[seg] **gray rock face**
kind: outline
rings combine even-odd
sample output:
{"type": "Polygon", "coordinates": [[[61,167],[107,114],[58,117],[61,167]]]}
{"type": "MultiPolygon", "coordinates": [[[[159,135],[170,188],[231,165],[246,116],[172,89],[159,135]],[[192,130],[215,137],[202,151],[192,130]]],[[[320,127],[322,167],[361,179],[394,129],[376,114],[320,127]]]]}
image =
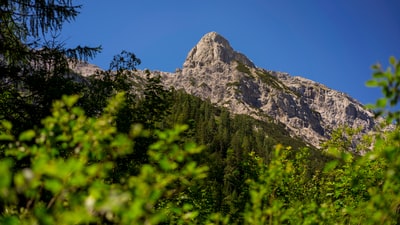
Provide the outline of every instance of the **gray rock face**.
{"type": "Polygon", "coordinates": [[[187,57],[183,66],[185,68],[191,68],[207,66],[216,66],[219,64],[229,64],[235,61],[239,61],[246,65],[250,67],[255,67],[255,65],[244,55],[238,52],[234,51],[227,40],[223,37],[215,32],[211,32],[203,36],[201,40],[189,53],[187,57]]]}
{"type": "MultiPolygon", "coordinates": [[[[290,75],[286,73],[271,71],[257,67],[244,55],[234,50],[226,39],[215,32],[211,32],[202,37],[198,43],[189,53],[181,69],[177,69],[175,73],[152,71],[152,75],[160,75],[165,86],[183,90],[188,93],[195,95],[203,99],[207,99],[219,106],[225,107],[235,114],[247,114],[258,119],[284,123],[292,136],[296,136],[318,148],[322,142],[328,139],[332,131],[340,126],[344,125],[355,128],[361,128],[366,133],[372,130],[376,124],[372,112],[364,109],[363,105],[346,94],[336,91],[316,82],[300,77],[290,75]]],[[[95,71],[99,67],[79,64],[75,69],[86,75],[95,71]]],[[[136,71],[139,76],[145,77],[145,71],[136,71]]]]}
{"type": "Polygon", "coordinates": [[[96,73],[96,71],[101,71],[101,68],[95,65],[87,63],[87,62],[80,61],[74,62],[71,61],[69,65],[70,69],[75,72],[84,77],[92,75],[96,73]]]}
{"type": "Polygon", "coordinates": [[[279,121],[287,126],[293,136],[300,137],[310,144],[317,147],[324,141],[328,139],[332,130],[340,126],[345,125],[356,128],[361,127],[365,133],[373,129],[376,123],[371,112],[366,110],[361,104],[346,94],[330,89],[321,84],[301,77],[295,77],[285,73],[270,71],[257,67],[244,55],[233,50],[228,41],[217,33],[212,32],[205,35],[189,53],[183,65],[182,70],[178,70],[174,73],[168,73],[158,72],[162,77],[165,85],[184,90],[188,93],[210,100],[217,105],[229,108],[234,114],[247,114],[259,119],[279,121]]]}

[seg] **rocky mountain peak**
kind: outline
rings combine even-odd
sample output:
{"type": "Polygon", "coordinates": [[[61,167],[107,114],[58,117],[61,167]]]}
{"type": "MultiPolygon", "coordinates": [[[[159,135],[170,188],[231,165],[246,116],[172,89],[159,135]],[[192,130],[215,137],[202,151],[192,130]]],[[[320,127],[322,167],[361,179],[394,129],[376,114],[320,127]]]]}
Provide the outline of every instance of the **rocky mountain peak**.
{"type": "Polygon", "coordinates": [[[295,77],[285,73],[258,68],[244,55],[234,50],[226,39],[214,31],[203,36],[196,46],[189,53],[182,69],[173,74],[162,73],[164,86],[172,86],[177,90],[182,89],[188,93],[210,101],[217,105],[227,108],[235,114],[246,114],[261,120],[272,120],[285,125],[292,135],[302,139],[315,147],[319,147],[321,143],[329,139],[333,130],[343,126],[348,126],[354,128],[361,128],[363,133],[367,133],[373,130],[376,123],[372,112],[368,111],[360,103],[343,93],[336,91],[316,82],[300,77],[295,77]]]}
{"type": "MultiPolygon", "coordinates": [[[[372,132],[377,123],[372,112],[365,109],[363,105],[346,94],[329,88],[316,82],[300,77],[256,67],[246,56],[234,50],[226,39],[214,31],[203,36],[196,46],[190,51],[182,68],[173,73],[157,71],[152,71],[152,75],[161,75],[163,84],[167,87],[173,87],[177,90],[183,90],[188,93],[210,101],[214,104],[226,108],[235,114],[246,114],[260,120],[271,121],[283,124],[293,137],[297,137],[316,147],[320,147],[321,143],[329,139],[333,130],[343,126],[361,129],[364,134],[372,132]]],[[[94,69],[84,66],[78,68],[82,73],[94,69]]],[[[137,70],[139,77],[146,77],[146,72],[137,70]]]]}
{"type": "Polygon", "coordinates": [[[244,55],[236,51],[232,48],[230,44],[224,37],[219,34],[215,32],[211,32],[204,35],[193,49],[189,53],[184,63],[183,68],[191,68],[207,66],[219,64],[230,64],[233,62],[239,62],[245,65],[250,67],[255,68],[255,65],[244,55]]]}

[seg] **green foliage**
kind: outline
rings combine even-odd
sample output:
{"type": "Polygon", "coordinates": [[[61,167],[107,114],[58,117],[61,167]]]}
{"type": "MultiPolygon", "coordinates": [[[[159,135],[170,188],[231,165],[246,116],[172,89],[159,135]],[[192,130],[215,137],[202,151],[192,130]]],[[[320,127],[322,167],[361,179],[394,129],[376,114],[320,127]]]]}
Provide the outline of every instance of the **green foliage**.
{"type": "MultiPolygon", "coordinates": [[[[341,126],[335,130],[331,133],[330,138],[329,140],[322,144],[322,147],[326,149],[335,149],[335,151],[342,152],[350,151],[354,146],[357,141],[356,139],[355,141],[356,135],[361,135],[360,132],[361,132],[361,128],[355,129],[353,129],[347,126],[341,126]]],[[[365,149],[358,149],[361,150],[367,150],[365,149]]]]}
{"type": "Polygon", "coordinates": [[[392,109],[397,105],[400,97],[400,63],[393,55],[389,59],[390,66],[384,71],[381,64],[376,64],[372,66],[373,71],[373,79],[366,82],[366,85],[370,87],[378,87],[382,89],[383,97],[378,99],[375,105],[370,105],[369,107],[375,110],[377,116],[384,115],[389,123],[394,121],[398,123],[400,122],[400,112],[392,109]]]}
{"type": "MultiPolygon", "coordinates": [[[[261,157],[255,156],[253,157],[258,166],[258,178],[249,180],[251,197],[244,212],[244,224],[398,224],[400,220],[399,210],[400,202],[400,180],[398,176],[399,171],[399,151],[400,143],[398,126],[394,129],[388,129],[374,135],[373,139],[369,138],[360,139],[366,143],[358,143],[365,149],[358,148],[362,154],[352,153],[350,149],[353,140],[359,131],[343,127],[332,133],[332,137],[324,146],[326,153],[331,159],[323,167],[314,169],[310,167],[313,163],[310,159],[310,153],[306,149],[294,152],[290,149],[276,148],[270,163],[264,163],[261,157]],[[369,152],[371,145],[373,149],[369,152]]],[[[384,89],[388,89],[389,82],[380,84],[384,89]]],[[[389,95],[384,90],[385,100],[396,95],[389,95]]],[[[385,78],[396,76],[389,71],[385,78]]],[[[378,101],[376,108],[380,108],[383,101],[378,101]]],[[[388,116],[393,120],[397,112],[388,116]]],[[[391,65],[396,64],[396,60],[391,58],[391,65]]]]}
{"type": "Polygon", "coordinates": [[[39,125],[41,120],[48,115],[53,101],[61,98],[62,95],[69,95],[78,94],[82,87],[70,77],[65,76],[69,72],[69,64],[79,59],[87,59],[92,57],[100,51],[100,47],[85,47],[67,48],[55,38],[65,22],[73,20],[79,13],[80,6],[74,5],[71,0],[65,1],[53,1],[7,0],[0,3],[0,35],[1,39],[0,48],[0,104],[0,119],[12,122],[15,126],[12,132],[15,134],[39,125]],[[55,37],[47,42],[50,33],[55,37]]]}
{"type": "Polygon", "coordinates": [[[110,70],[115,70],[119,72],[120,73],[124,71],[135,70],[136,70],[136,66],[140,65],[141,61],[142,60],[138,59],[134,53],[128,52],[124,50],[119,54],[115,56],[114,56],[112,61],[110,64],[110,70]]]}
{"type": "Polygon", "coordinates": [[[400,184],[396,178],[387,176],[393,168],[387,164],[387,158],[382,156],[380,152],[371,152],[361,157],[355,157],[350,153],[342,152],[336,160],[327,163],[324,169],[319,171],[312,171],[309,166],[311,162],[306,149],[295,152],[295,160],[289,157],[291,149],[285,149],[278,146],[275,150],[272,161],[266,165],[261,158],[254,156],[254,161],[258,163],[258,179],[249,180],[251,198],[244,213],[244,224],[383,224],[397,224],[398,217],[397,212],[399,201],[398,189],[400,184]]]}
{"type": "Polygon", "coordinates": [[[279,90],[283,90],[284,85],[274,76],[267,72],[265,72],[257,71],[257,74],[260,79],[266,84],[270,85],[279,90]]]}
{"type": "Polygon", "coordinates": [[[300,94],[292,90],[282,83],[277,77],[266,71],[262,71],[258,70],[256,73],[263,83],[264,83],[284,92],[292,94],[298,97],[300,97],[300,94]]]}
{"type": "Polygon", "coordinates": [[[228,88],[229,87],[234,86],[232,87],[236,87],[240,86],[240,82],[238,81],[233,82],[227,83],[228,88]]]}
{"type": "Polygon", "coordinates": [[[236,68],[239,72],[246,73],[246,74],[251,75],[251,71],[250,71],[249,67],[242,63],[238,61],[237,64],[236,68]]]}
{"type": "Polygon", "coordinates": [[[0,25],[0,33],[2,37],[2,41],[0,45],[0,52],[3,56],[1,60],[11,67],[15,66],[19,67],[33,62],[49,62],[48,67],[66,66],[66,59],[61,55],[76,59],[84,59],[95,56],[93,55],[101,49],[78,46],[73,49],[65,49],[55,38],[50,41],[45,41],[49,38],[42,38],[50,33],[55,34],[61,30],[64,23],[74,20],[79,13],[80,5],[74,5],[72,0],[60,1],[39,1],[41,2],[26,0],[17,1],[11,0],[7,0],[0,3],[1,8],[0,19],[2,22],[0,25]]]}
{"type": "MultiPolygon", "coordinates": [[[[304,143],[296,139],[291,138],[283,126],[270,122],[260,121],[246,115],[231,115],[227,109],[217,107],[208,101],[203,101],[196,97],[178,91],[173,93],[171,112],[166,118],[166,125],[178,123],[186,123],[190,125],[184,140],[192,140],[205,146],[205,148],[198,161],[207,165],[210,169],[206,184],[202,188],[206,190],[211,195],[205,196],[198,193],[195,195],[207,199],[207,203],[201,202],[209,208],[213,208],[218,212],[229,216],[231,220],[239,223],[244,220],[242,215],[245,209],[246,202],[248,202],[250,198],[248,191],[248,183],[245,181],[250,178],[254,179],[258,176],[249,154],[253,152],[264,160],[264,162],[269,162],[275,145],[279,143],[284,143],[292,145],[295,150],[306,146],[304,143]]],[[[310,157],[314,157],[318,161],[325,161],[324,157],[312,148],[310,157]]],[[[313,167],[321,167],[320,163],[315,163],[313,167]]]]}
{"type": "Polygon", "coordinates": [[[165,126],[169,126],[176,123],[183,123],[191,125],[191,135],[197,143],[205,145],[215,149],[210,151],[223,151],[224,155],[228,149],[232,148],[238,151],[254,151],[261,155],[265,155],[275,145],[279,143],[284,143],[295,148],[304,147],[307,145],[298,139],[292,138],[282,124],[276,124],[272,122],[257,120],[247,115],[231,115],[228,110],[214,105],[208,101],[204,101],[199,98],[180,91],[174,91],[172,97],[170,114],[166,116],[165,126]],[[243,139],[249,139],[246,141],[243,139]],[[238,144],[231,142],[237,142],[238,144]]]}
{"type": "MultiPolygon", "coordinates": [[[[118,133],[115,124],[115,115],[123,100],[123,95],[118,93],[109,103],[103,114],[96,118],[88,118],[81,109],[73,106],[78,99],[76,96],[64,97],[62,101],[55,102],[51,116],[43,120],[43,128],[25,131],[17,138],[10,138],[5,130],[0,137],[9,144],[1,145],[6,156],[1,159],[0,191],[3,207],[0,218],[1,224],[12,224],[16,222],[23,224],[101,224],[105,223],[126,224],[159,223],[168,221],[172,223],[191,223],[198,215],[190,201],[180,202],[186,190],[206,176],[207,167],[197,165],[191,158],[203,149],[192,143],[180,143],[179,136],[187,127],[178,125],[174,129],[156,132],[158,138],[150,147],[149,152],[150,160],[148,164],[141,166],[139,174],[127,177],[125,181],[110,183],[116,165],[114,161],[131,153],[136,137],[147,134],[140,126],[134,126],[129,134],[118,133]],[[10,139],[18,140],[10,143],[10,139]]],[[[4,129],[10,128],[9,124],[5,123],[4,129]]]]}

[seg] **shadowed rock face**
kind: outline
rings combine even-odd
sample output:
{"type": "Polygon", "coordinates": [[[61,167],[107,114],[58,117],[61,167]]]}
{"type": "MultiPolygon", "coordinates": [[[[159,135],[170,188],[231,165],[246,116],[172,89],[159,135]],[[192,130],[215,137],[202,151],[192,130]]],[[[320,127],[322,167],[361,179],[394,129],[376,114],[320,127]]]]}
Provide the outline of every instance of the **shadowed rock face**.
{"type": "MultiPolygon", "coordinates": [[[[285,124],[287,128],[292,134],[317,147],[328,138],[332,130],[344,125],[355,128],[360,128],[366,133],[372,130],[376,123],[372,113],[364,109],[363,105],[346,94],[336,91],[316,82],[298,76],[294,77],[286,73],[271,71],[256,67],[253,62],[244,55],[234,50],[226,39],[214,31],[203,36],[187,56],[182,69],[178,69],[175,73],[152,71],[153,75],[161,75],[163,84],[168,87],[172,86],[176,89],[182,89],[188,93],[210,101],[220,106],[228,108],[234,114],[247,114],[261,120],[271,120],[285,124]]],[[[138,71],[139,74],[145,75],[144,71],[138,71]]]]}

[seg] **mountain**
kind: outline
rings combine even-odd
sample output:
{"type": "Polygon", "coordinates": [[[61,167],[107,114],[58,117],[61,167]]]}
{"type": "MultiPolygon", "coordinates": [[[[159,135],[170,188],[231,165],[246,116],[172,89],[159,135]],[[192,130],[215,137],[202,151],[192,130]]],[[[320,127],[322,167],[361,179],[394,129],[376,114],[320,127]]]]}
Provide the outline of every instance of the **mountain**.
{"type": "MultiPolygon", "coordinates": [[[[363,133],[371,132],[376,124],[373,113],[365,109],[361,103],[344,93],[329,88],[324,85],[302,77],[290,75],[282,72],[272,71],[258,67],[243,54],[235,51],[227,40],[216,32],[211,32],[204,35],[188,54],[182,68],[177,70],[173,73],[157,71],[151,71],[152,74],[161,76],[162,83],[167,87],[172,87],[177,90],[182,90],[190,94],[209,101],[218,106],[224,107],[234,114],[246,114],[260,120],[284,124],[292,137],[299,137],[309,144],[319,148],[321,143],[329,138],[333,130],[342,126],[348,126],[354,128],[361,128],[363,133]]],[[[92,66],[88,69],[82,64],[78,70],[86,73],[97,67],[92,66]]],[[[145,76],[145,71],[138,71],[139,75],[145,76]]]]}
{"type": "Polygon", "coordinates": [[[235,114],[247,114],[258,119],[271,120],[285,124],[292,135],[300,137],[308,143],[317,147],[330,136],[332,130],[344,125],[356,128],[361,127],[364,133],[371,131],[376,123],[372,112],[366,110],[362,104],[344,93],[336,91],[316,82],[304,78],[283,73],[259,68],[243,54],[236,51],[232,48],[227,40],[216,32],[210,32],[203,36],[197,44],[189,53],[183,65],[183,69],[178,69],[175,73],[155,72],[161,75],[166,86],[171,86],[177,89],[182,89],[188,93],[209,100],[219,106],[225,107],[235,114]]]}

